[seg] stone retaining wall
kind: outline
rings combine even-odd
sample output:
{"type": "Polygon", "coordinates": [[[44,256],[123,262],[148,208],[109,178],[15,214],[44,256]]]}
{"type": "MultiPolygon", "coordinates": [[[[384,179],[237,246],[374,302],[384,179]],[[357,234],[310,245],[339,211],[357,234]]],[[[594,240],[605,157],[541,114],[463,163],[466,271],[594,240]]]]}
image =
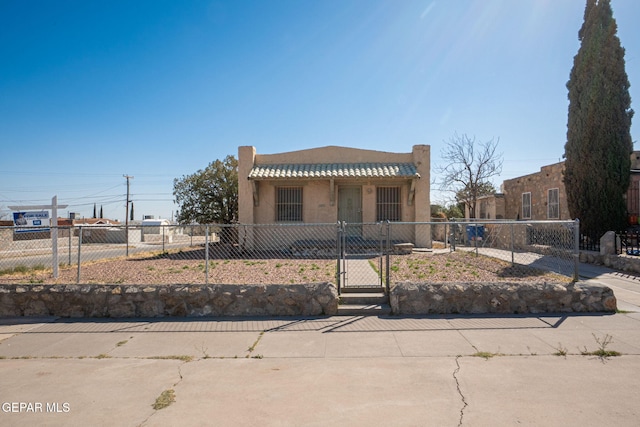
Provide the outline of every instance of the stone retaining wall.
{"type": "MultiPolygon", "coordinates": [[[[336,315],[338,306],[337,288],[331,283],[293,285],[36,285],[0,285],[0,316],[121,317],[206,316],[303,316],[336,315]]],[[[538,283],[446,283],[436,284],[401,282],[392,287],[390,301],[393,313],[397,315],[471,313],[523,313],[584,312],[612,312],[616,310],[616,299],[611,289],[605,286],[584,283],[568,284],[538,283]]]]}
{"type": "Polygon", "coordinates": [[[635,273],[640,273],[640,257],[623,254],[622,255],[612,254],[601,254],[597,252],[585,251],[580,251],[580,262],[604,266],[616,270],[635,273]]]}
{"type": "Polygon", "coordinates": [[[338,298],[336,287],[328,282],[314,284],[284,285],[127,285],[0,285],[0,316],[33,316],[50,315],[64,317],[151,317],[174,316],[299,316],[332,315],[337,312],[338,298]]]}
{"type": "Polygon", "coordinates": [[[393,314],[414,315],[418,314],[489,313],[517,313],[586,312],[616,312],[617,302],[612,290],[606,286],[582,283],[568,284],[538,283],[494,283],[490,284],[468,283],[445,283],[437,284],[401,282],[391,288],[390,301],[393,314]]]}

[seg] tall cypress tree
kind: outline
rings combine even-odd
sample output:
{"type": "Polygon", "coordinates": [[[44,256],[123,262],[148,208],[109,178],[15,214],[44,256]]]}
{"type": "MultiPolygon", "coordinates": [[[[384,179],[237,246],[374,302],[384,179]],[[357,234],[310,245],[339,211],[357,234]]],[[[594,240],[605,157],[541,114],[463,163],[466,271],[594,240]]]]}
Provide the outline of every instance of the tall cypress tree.
{"type": "Polygon", "coordinates": [[[613,15],[609,0],[587,0],[583,25],[578,34],[581,45],[575,57],[569,80],[567,84],[569,101],[567,139],[564,156],[566,157],[564,179],[570,215],[581,220],[581,230],[594,237],[599,237],[608,230],[617,230],[624,226],[626,214],[625,194],[629,186],[630,174],[630,154],[633,149],[630,130],[632,116],[631,99],[628,90],[630,86],[625,69],[624,50],[617,35],[617,25],[613,15]]]}

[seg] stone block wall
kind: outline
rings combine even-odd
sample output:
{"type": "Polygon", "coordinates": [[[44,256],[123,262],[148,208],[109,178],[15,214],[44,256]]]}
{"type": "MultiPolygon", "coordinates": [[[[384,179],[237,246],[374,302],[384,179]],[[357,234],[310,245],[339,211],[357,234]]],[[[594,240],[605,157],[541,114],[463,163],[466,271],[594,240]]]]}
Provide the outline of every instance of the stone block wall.
{"type": "Polygon", "coordinates": [[[598,265],[602,265],[611,269],[634,273],[640,273],[640,257],[627,255],[607,254],[602,254],[597,252],[587,251],[580,251],[580,262],[598,265]]]}
{"type": "MultiPolygon", "coordinates": [[[[0,285],[0,316],[110,317],[115,318],[156,317],[172,316],[181,317],[216,316],[303,316],[336,315],[338,307],[338,294],[335,286],[329,283],[294,285],[35,285],[0,285]]],[[[617,302],[612,290],[606,286],[583,283],[569,284],[539,283],[421,283],[401,282],[392,287],[390,297],[392,312],[398,315],[498,313],[509,314],[573,312],[615,312],[617,302]]]]}
{"type": "Polygon", "coordinates": [[[391,288],[390,301],[393,314],[412,315],[437,314],[473,314],[490,313],[513,314],[567,312],[615,312],[618,304],[612,290],[606,286],[582,283],[568,284],[540,283],[493,283],[489,284],[477,283],[423,283],[401,282],[391,288]]]}
{"type": "Polygon", "coordinates": [[[564,162],[560,162],[552,165],[543,166],[539,172],[504,181],[503,184],[503,190],[505,197],[505,219],[522,219],[522,193],[531,192],[531,220],[544,220],[549,219],[547,215],[548,197],[547,191],[556,187],[559,191],[559,219],[570,219],[565,189],[562,179],[562,175],[564,167],[564,162]]]}
{"type": "Polygon", "coordinates": [[[181,316],[299,316],[332,315],[337,312],[338,296],[335,286],[329,283],[286,285],[101,285],[94,284],[80,285],[0,285],[0,316],[43,316],[78,317],[146,317],[181,316]]]}

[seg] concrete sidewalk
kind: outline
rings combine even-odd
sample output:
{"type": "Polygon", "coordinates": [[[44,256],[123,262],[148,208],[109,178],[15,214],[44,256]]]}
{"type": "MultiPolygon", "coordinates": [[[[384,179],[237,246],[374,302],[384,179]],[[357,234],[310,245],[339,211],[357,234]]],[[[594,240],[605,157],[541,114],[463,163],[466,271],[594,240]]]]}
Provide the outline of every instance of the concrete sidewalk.
{"type": "Polygon", "coordinates": [[[205,425],[330,426],[389,426],[601,425],[636,426],[640,416],[640,312],[603,315],[368,317],[132,320],[0,319],[0,426],[24,425],[185,426],[205,425]],[[175,401],[161,410],[152,407],[157,398],[170,389],[175,401]],[[604,348],[621,352],[622,356],[603,357],[582,354],[604,348]]]}

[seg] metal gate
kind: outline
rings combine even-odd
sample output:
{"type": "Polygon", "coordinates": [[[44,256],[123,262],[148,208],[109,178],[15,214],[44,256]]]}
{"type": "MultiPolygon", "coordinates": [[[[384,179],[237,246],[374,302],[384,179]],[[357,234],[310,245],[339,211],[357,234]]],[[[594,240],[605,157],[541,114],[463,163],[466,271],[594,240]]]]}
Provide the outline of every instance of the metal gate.
{"type": "Polygon", "coordinates": [[[389,223],[349,223],[343,222],[339,224],[338,241],[338,289],[339,293],[345,289],[360,288],[364,289],[381,288],[388,283],[388,257],[389,223]]]}

